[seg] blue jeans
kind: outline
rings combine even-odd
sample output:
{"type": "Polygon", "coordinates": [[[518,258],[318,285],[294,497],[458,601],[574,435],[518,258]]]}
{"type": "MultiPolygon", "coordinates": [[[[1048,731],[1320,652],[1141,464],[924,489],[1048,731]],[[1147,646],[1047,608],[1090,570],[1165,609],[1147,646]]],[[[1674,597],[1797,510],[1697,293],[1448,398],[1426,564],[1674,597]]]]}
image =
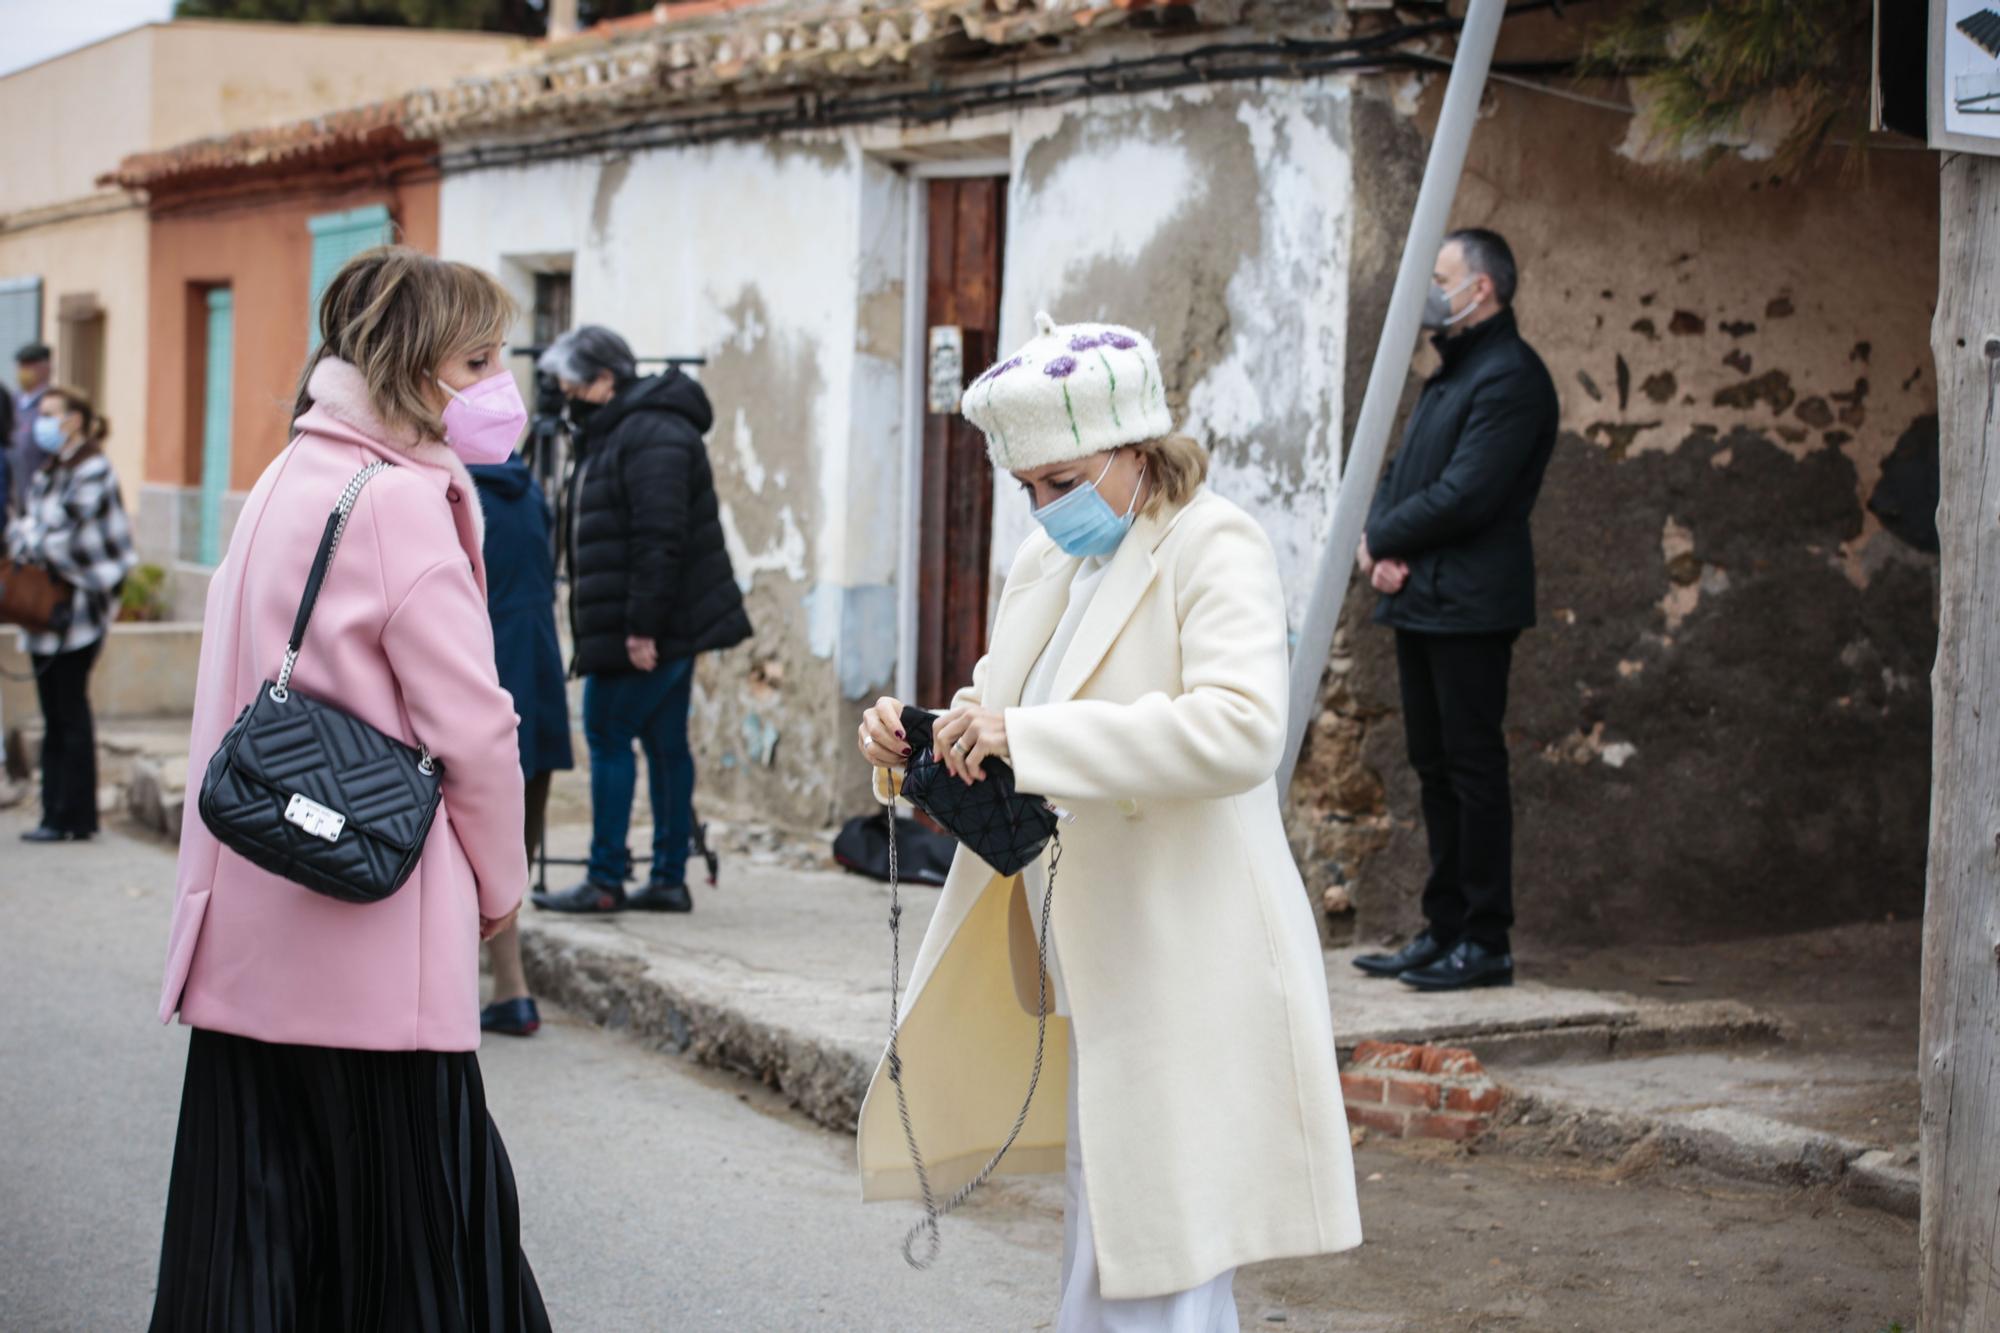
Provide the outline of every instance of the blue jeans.
{"type": "Polygon", "coordinates": [[[692,683],[692,658],[662,662],[653,672],[587,676],[583,694],[583,724],[590,757],[593,832],[588,878],[607,887],[624,884],[628,868],[627,837],[636,785],[635,739],[646,753],[654,831],[651,883],[682,885],[693,832],[694,763],[687,736],[692,683]]]}

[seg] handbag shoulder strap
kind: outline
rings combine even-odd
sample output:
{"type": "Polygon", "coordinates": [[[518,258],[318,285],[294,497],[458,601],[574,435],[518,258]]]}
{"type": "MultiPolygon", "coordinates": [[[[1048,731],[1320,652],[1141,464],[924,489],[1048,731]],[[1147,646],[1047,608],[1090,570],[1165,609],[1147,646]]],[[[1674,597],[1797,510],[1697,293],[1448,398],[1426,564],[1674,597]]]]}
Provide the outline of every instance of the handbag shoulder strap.
{"type": "Polygon", "coordinates": [[[281,701],[288,696],[288,688],[317,598],[352,511],[364,487],[374,476],[394,465],[386,461],[377,461],[363,468],[348,484],[328,517],[288,641],[287,651],[279,675],[272,688],[273,697],[281,701]]]}

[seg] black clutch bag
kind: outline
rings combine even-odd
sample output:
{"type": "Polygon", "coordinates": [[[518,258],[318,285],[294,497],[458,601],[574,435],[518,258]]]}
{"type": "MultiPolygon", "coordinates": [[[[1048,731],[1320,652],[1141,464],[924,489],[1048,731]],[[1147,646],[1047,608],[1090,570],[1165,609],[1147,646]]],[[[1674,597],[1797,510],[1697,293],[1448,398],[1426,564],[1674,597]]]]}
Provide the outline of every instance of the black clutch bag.
{"type": "Polygon", "coordinates": [[[912,751],[902,783],[901,795],[934,819],[947,832],[1003,876],[1016,874],[1040,857],[1057,830],[1062,813],[1043,797],[1018,792],[1012,768],[1003,761],[988,758],[982,766],[986,780],[968,785],[950,773],[931,748],[935,715],[911,705],[902,711],[902,726],[912,751]]]}
{"type": "Polygon", "coordinates": [[[393,895],[414,872],[441,800],[441,767],[426,749],[410,747],[337,708],[289,688],[315,601],[356,500],[368,480],[391,464],[380,461],[362,470],[349,484],[329,518],[294,623],[281,671],[239,715],[207,767],[197,804],[202,820],[224,846],[264,869],[329,897],[356,903],[375,902],[393,895]]]}

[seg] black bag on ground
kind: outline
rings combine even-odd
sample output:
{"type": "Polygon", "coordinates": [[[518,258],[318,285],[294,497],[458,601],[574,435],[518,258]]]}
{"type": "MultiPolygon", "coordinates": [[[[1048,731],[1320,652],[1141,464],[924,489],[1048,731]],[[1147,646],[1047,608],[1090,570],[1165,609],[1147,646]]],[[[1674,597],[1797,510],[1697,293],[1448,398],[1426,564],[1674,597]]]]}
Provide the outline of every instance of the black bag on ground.
{"type": "MultiPolygon", "coordinates": [[[[835,838],[833,848],[834,859],[850,872],[886,882],[890,878],[888,830],[881,815],[868,815],[846,821],[835,838]]],[[[935,832],[914,821],[905,821],[897,831],[900,876],[911,881],[941,887],[946,881],[957,845],[950,837],[935,832]]]]}
{"type": "Polygon", "coordinates": [[[329,518],[293,626],[284,663],[275,681],[265,683],[237,718],[207,767],[197,805],[204,823],[224,846],[264,869],[329,897],[357,903],[375,902],[394,894],[415,871],[441,799],[441,765],[424,749],[412,748],[337,708],[291,690],[290,681],[315,602],[352,509],[367,481],[391,464],[379,461],[363,469],[349,484],[329,518]]]}
{"type": "Polygon", "coordinates": [[[1044,797],[1017,792],[1013,769],[1003,761],[988,758],[982,765],[986,780],[968,785],[951,774],[932,750],[935,715],[913,706],[904,708],[901,722],[912,751],[899,794],[937,821],[946,831],[1003,876],[1012,876],[1036,861],[1057,830],[1060,812],[1044,797]]]}

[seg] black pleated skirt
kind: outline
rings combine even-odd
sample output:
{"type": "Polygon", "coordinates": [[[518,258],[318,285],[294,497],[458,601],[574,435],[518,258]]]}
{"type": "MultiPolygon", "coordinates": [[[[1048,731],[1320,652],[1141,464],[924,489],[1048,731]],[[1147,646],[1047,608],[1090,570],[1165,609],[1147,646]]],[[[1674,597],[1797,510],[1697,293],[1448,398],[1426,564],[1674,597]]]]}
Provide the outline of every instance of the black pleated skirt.
{"type": "Polygon", "coordinates": [[[152,1333],[537,1333],[550,1327],[539,1291],[519,1244],[519,1204],[508,1158],[487,1111],[475,1053],[379,1052],[280,1045],[199,1029],[192,1034],[165,1224],[152,1333]]]}

